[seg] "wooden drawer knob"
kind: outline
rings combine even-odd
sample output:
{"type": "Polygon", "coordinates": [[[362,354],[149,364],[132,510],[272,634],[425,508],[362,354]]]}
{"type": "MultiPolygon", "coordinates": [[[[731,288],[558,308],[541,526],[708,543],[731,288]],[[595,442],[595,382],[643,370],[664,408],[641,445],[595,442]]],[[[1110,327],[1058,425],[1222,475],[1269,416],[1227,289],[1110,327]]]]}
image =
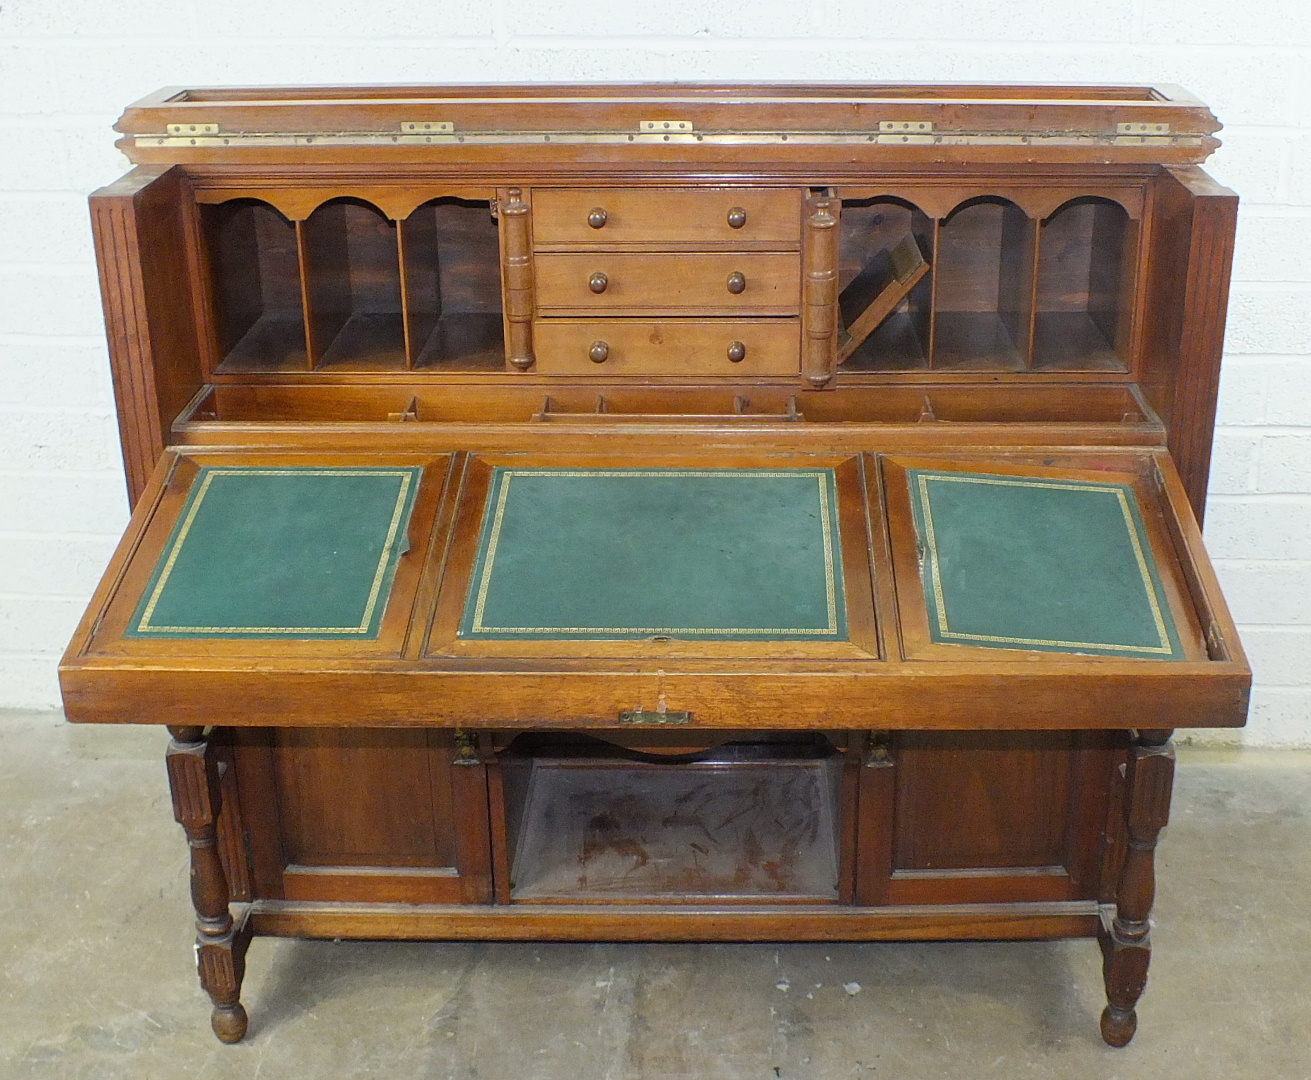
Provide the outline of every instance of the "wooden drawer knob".
{"type": "Polygon", "coordinates": [[[599,340],[593,342],[589,350],[589,356],[592,362],[599,364],[604,362],[608,359],[609,353],[609,346],[605,341],[599,340]]]}
{"type": "Polygon", "coordinates": [[[746,279],[744,274],[739,271],[735,271],[728,276],[727,283],[727,287],[729,292],[736,295],[742,293],[746,287],[746,279]]]}
{"type": "Polygon", "coordinates": [[[747,349],[745,343],[741,341],[732,341],[727,348],[727,357],[730,362],[734,363],[738,363],[744,360],[747,353],[747,349]]]}
{"type": "Polygon", "coordinates": [[[598,207],[592,209],[588,215],[588,223],[591,228],[598,229],[604,227],[608,219],[608,213],[604,208],[598,207]]]}
{"type": "Polygon", "coordinates": [[[745,209],[739,206],[731,208],[727,214],[727,222],[730,227],[734,229],[740,229],[745,225],[747,218],[747,213],[745,209]]]}
{"type": "Polygon", "coordinates": [[[592,292],[596,294],[604,293],[608,284],[608,277],[604,272],[598,271],[592,274],[589,279],[589,287],[592,292]]]}

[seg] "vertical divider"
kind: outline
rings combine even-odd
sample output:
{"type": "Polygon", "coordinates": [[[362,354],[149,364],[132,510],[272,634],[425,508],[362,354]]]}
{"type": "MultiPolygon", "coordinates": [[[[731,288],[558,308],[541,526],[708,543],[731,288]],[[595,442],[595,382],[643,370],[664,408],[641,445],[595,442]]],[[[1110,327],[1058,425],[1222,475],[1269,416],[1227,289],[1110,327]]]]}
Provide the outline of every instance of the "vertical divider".
{"type": "Polygon", "coordinates": [[[407,256],[405,219],[396,219],[396,236],[405,362],[405,370],[410,371],[414,369],[417,357],[418,348],[415,344],[411,316],[411,305],[409,275],[407,256]]]}
{"type": "Polygon", "coordinates": [[[307,361],[307,370],[313,371],[317,365],[318,354],[311,300],[308,242],[305,219],[295,221],[295,226],[304,327],[307,361]]]}
{"type": "Polygon", "coordinates": [[[1029,268],[1027,325],[1024,344],[1016,343],[1021,347],[1025,370],[1032,370],[1034,361],[1039,282],[1039,272],[1042,238],[1042,223],[1040,219],[1028,218],[1027,222],[1029,257],[1028,264],[1029,268]]]}
{"type": "Polygon", "coordinates": [[[1037,224],[1021,207],[1008,201],[1003,211],[997,310],[1025,369],[1031,368],[1034,292],[1036,286],[1037,224]]]}
{"type": "Polygon", "coordinates": [[[1127,369],[1136,372],[1139,332],[1139,323],[1136,302],[1141,291],[1137,283],[1143,279],[1140,259],[1142,230],[1140,219],[1130,216],[1123,225],[1119,266],[1119,283],[1116,305],[1117,315],[1116,331],[1112,345],[1127,369]]]}
{"type": "Polygon", "coordinates": [[[865,739],[861,733],[847,732],[842,745],[842,763],[839,785],[839,844],[837,898],[839,904],[851,905],[856,901],[856,880],[859,855],[859,786],[865,739]]]}
{"type": "Polygon", "coordinates": [[[927,346],[926,365],[929,370],[933,370],[935,365],[938,301],[938,269],[941,238],[942,219],[934,217],[932,224],[932,249],[930,263],[930,281],[929,330],[927,346]]]}

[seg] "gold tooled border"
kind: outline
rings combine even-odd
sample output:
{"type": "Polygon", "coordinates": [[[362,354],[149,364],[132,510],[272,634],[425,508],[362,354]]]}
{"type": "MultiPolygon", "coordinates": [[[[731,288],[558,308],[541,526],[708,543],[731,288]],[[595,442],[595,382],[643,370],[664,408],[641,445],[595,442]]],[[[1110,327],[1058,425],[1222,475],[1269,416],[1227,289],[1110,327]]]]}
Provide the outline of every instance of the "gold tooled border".
{"type": "Polygon", "coordinates": [[[747,469],[725,470],[635,470],[613,469],[591,470],[509,469],[497,469],[499,486],[489,537],[478,585],[469,634],[502,635],[540,634],[664,634],[689,636],[776,635],[836,637],[842,632],[838,616],[836,569],[833,548],[834,535],[829,484],[833,475],[831,470],[769,470],[747,469]],[[511,481],[514,476],[559,477],[668,477],[672,475],[705,478],[794,478],[808,474],[818,481],[821,529],[823,542],[827,625],[823,628],[778,628],[598,627],[509,627],[487,626],[483,619],[511,481]]]}
{"type": "Polygon", "coordinates": [[[414,470],[356,469],[305,469],[301,468],[265,469],[205,467],[204,474],[185,519],[174,540],[159,577],[135,629],[137,633],[168,634],[228,634],[245,636],[259,634],[311,634],[362,635],[368,632],[382,589],[414,479],[414,470]],[[372,476],[392,476],[401,478],[397,499],[360,624],[352,627],[334,627],[172,626],[150,625],[152,617],[203,501],[216,477],[229,476],[372,476]]]}
{"type": "Polygon", "coordinates": [[[1160,603],[1143,548],[1141,538],[1123,487],[1116,485],[1102,485],[943,474],[918,473],[917,478],[921,511],[925,525],[925,541],[930,553],[930,569],[936,619],[941,636],[959,640],[1068,648],[1091,648],[1129,652],[1173,655],[1175,650],[1170,641],[1160,603]],[[939,569],[939,560],[928,487],[929,480],[945,482],[1110,493],[1115,495],[1124,518],[1161,646],[1024,638],[995,635],[972,634],[950,630],[947,621],[947,610],[939,569]]]}

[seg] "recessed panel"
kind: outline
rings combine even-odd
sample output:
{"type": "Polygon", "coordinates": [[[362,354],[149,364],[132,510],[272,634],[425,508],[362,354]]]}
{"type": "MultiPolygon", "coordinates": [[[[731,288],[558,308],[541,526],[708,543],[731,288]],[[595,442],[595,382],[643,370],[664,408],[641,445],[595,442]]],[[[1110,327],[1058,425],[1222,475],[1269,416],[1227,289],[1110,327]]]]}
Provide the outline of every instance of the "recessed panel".
{"type": "Polygon", "coordinates": [[[921,575],[932,641],[942,644],[1182,660],[1184,653],[1133,489],[1129,484],[1004,475],[910,469],[906,471],[920,553],[921,575]]]}
{"type": "Polygon", "coordinates": [[[687,638],[705,640],[755,639],[841,641],[847,638],[835,479],[832,469],[711,469],[501,468],[494,470],[459,636],[469,638],[579,639],[687,638]]]}
{"type": "Polygon", "coordinates": [[[376,640],[399,557],[406,548],[406,529],[422,472],[419,467],[223,467],[201,467],[177,522],[127,630],[129,637],[279,637],[309,639],[376,640]]]}

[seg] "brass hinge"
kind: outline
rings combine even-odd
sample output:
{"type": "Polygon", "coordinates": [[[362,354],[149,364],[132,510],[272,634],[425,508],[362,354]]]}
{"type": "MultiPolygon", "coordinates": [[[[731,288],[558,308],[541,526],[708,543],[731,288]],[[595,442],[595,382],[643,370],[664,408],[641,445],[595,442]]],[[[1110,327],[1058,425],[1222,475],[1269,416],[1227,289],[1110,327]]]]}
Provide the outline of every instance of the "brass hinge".
{"type": "Polygon", "coordinates": [[[218,135],[219,125],[215,123],[193,123],[189,124],[176,123],[167,125],[167,134],[171,137],[206,136],[218,135]]]}
{"type": "Polygon", "coordinates": [[[935,142],[933,121],[888,120],[879,122],[879,134],[877,140],[879,144],[931,144],[935,142]]]}
{"type": "Polygon", "coordinates": [[[1171,131],[1171,125],[1167,123],[1127,122],[1117,123],[1117,135],[1169,135],[1171,131]]]}
{"type": "Polygon", "coordinates": [[[400,124],[400,129],[403,134],[412,135],[437,134],[452,134],[456,128],[452,121],[407,121],[400,124]]]}
{"type": "Polygon", "coordinates": [[[1113,141],[1115,146],[1157,146],[1170,145],[1172,141],[1170,123],[1129,122],[1117,123],[1116,130],[1117,134],[1113,141]]]}
{"type": "Polygon", "coordinates": [[[646,135],[659,135],[690,134],[694,132],[694,124],[690,121],[682,120],[662,119],[660,120],[641,120],[638,127],[639,133],[646,135]]]}
{"type": "Polygon", "coordinates": [[[866,768],[879,768],[892,767],[894,762],[891,756],[891,733],[886,731],[873,731],[868,734],[867,754],[863,763],[866,768]]]}
{"type": "Polygon", "coordinates": [[[456,766],[477,766],[482,764],[477,753],[477,742],[476,735],[457,730],[454,737],[457,754],[451,763],[456,766]]]}

